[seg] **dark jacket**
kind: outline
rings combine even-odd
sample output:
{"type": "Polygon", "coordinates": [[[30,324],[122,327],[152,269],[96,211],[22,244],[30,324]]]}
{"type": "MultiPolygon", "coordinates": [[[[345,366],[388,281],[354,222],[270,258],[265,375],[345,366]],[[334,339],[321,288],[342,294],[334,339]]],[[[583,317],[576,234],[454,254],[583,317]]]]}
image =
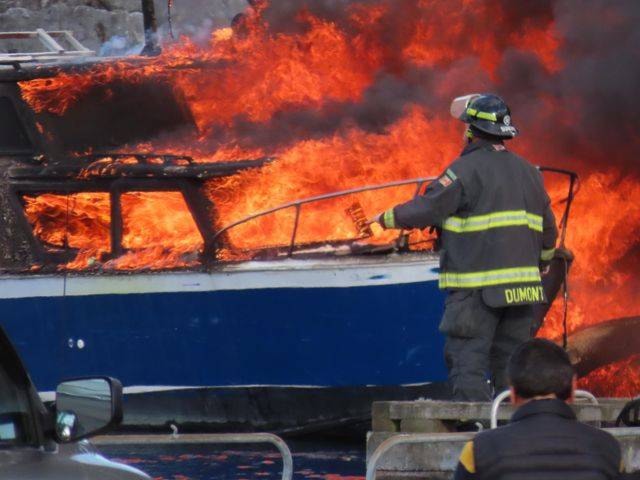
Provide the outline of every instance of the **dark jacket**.
{"type": "Polygon", "coordinates": [[[388,228],[423,228],[435,225],[441,232],[441,257],[440,287],[453,290],[468,289],[486,289],[493,300],[488,303],[494,306],[540,303],[545,301],[541,285],[540,262],[552,259],[558,232],[548,196],[544,188],[540,172],[525,160],[506,150],[502,143],[478,139],[465,148],[460,157],[451,164],[439,179],[430,184],[424,194],[394,208],[383,215],[383,225],[388,228]]]}
{"type": "Polygon", "coordinates": [[[620,474],[621,456],[619,444],[611,435],[603,431],[578,422],[572,409],[564,401],[553,399],[547,400],[535,400],[525,404],[516,411],[508,425],[497,429],[482,432],[473,439],[473,461],[475,472],[469,472],[460,463],[455,479],[469,479],[514,480],[518,479],[601,480],[618,478],[620,474]]]}

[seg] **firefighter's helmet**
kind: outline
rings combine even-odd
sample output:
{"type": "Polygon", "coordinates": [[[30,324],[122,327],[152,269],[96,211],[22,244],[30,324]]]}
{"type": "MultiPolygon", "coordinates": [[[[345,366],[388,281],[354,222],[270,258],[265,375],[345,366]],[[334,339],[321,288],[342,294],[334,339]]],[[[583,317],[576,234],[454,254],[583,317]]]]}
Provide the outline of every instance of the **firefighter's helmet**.
{"type": "Polygon", "coordinates": [[[456,118],[471,125],[477,129],[485,133],[502,138],[513,138],[519,133],[516,127],[512,124],[511,113],[509,108],[505,102],[498,96],[493,94],[473,94],[455,98],[452,103],[451,108],[451,114],[456,118]]]}

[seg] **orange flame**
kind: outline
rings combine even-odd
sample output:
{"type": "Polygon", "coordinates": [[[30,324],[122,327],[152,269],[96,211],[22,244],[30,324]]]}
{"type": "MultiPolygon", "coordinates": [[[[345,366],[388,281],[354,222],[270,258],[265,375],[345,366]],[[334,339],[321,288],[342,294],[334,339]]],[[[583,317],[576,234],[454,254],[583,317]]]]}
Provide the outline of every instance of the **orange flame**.
{"type": "Polygon", "coordinates": [[[77,257],[66,266],[70,269],[82,269],[93,267],[122,270],[145,268],[156,269],[174,266],[192,266],[198,263],[197,253],[202,247],[202,240],[189,211],[181,195],[175,192],[136,192],[122,195],[121,201],[124,222],[122,245],[128,252],[114,260],[105,256],[110,250],[110,208],[109,195],[104,193],[79,193],[66,196],[50,194],[25,197],[25,211],[35,233],[48,245],[60,248],[67,246],[79,250],[77,257]]]}
{"type": "MultiPolygon", "coordinates": [[[[440,111],[412,102],[383,129],[369,131],[352,122],[312,136],[300,125],[300,140],[247,147],[234,133],[234,124],[242,119],[259,129],[289,112],[329,112],[337,104],[360,103],[381,72],[402,72],[421,67],[437,67],[471,59],[475,64],[448,69],[434,86],[434,95],[446,96],[470,85],[459,71],[473,67],[477,86],[494,77],[508,47],[536,57],[548,73],[564,68],[556,53],[562,42],[552,21],[526,22],[517,30],[510,29],[508,16],[488,2],[474,2],[470,0],[383,2],[349,6],[341,23],[320,18],[302,10],[294,21],[305,27],[289,33],[273,33],[261,15],[263,7],[248,11],[239,30],[224,29],[215,31],[205,49],[184,38],[153,60],[134,58],[97,65],[82,73],[61,73],[53,78],[20,82],[23,98],[38,114],[63,115],[96,90],[108,101],[111,82],[141,83],[156,78],[170,83],[193,117],[200,133],[196,142],[175,136],[137,146],[137,150],[189,154],[204,162],[273,155],[279,159],[268,166],[209,183],[208,191],[216,206],[216,227],[221,227],[246,216],[292,200],[357,186],[438,174],[460,151],[460,126],[440,111]],[[220,131],[229,132],[222,143],[210,142],[210,136],[220,131]],[[479,32],[478,25],[493,26],[479,32]]],[[[111,260],[104,256],[110,250],[108,197],[102,194],[42,195],[26,199],[27,214],[39,237],[53,246],[70,245],[80,253],[66,268],[86,268],[97,263],[106,269],[168,268],[195,264],[203,242],[178,193],[135,193],[123,199],[126,256],[111,260]]],[[[576,255],[571,282],[570,330],[639,311],[637,250],[640,221],[640,185],[636,177],[621,178],[620,172],[583,171],[581,191],[574,205],[567,243],[576,255]],[[607,202],[592,202],[606,196],[607,202]]],[[[311,243],[359,236],[345,211],[354,201],[354,197],[304,206],[297,241],[311,243]]],[[[250,222],[230,231],[227,238],[230,249],[243,250],[268,245],[287,245],[290,239],[295,211],[288,210],[250,222]]],[[[637,364],[636,360],[592,374],[584,385],[599,385],[601,394],[637,392],[637,380],[612,380],[637,364]]],[[[406,187],[356,195],[367,214],[374,214],[410,197],[413,188],[406,187]]],[[[545,149],[524,139],[514,146],[536,163],[546,163],[545,149]]],[[[549,317],[542,334],[555,339],[562,333],[561,317],[556,307],[549,317]]],[[[541,107],[553,112],[553,100],[543,97],[536,99],[541,107]]],[[[391,235],[376,230],[374,241],[387,242],[391,235]]],[[[549,184],[557,198],[560,186],[549,184]]]]}

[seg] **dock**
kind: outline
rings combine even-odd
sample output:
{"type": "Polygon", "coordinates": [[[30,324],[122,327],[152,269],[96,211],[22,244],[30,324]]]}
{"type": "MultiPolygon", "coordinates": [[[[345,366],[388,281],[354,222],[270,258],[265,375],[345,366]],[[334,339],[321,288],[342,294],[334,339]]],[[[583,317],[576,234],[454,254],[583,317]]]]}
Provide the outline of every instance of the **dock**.
{"type": "MultiPolygon", "coordinates": [[[[488,425],[491,417],[492,404],[487,402],[455,402],[427,400],[375,402],[372,408],[372,429],[367,436],[367,452],[368,480],[374,478],[388,480],[440,480],[451,479],[457,465],[459,455],[465,443],[475,436],[476,432],[455,432],[455,422],[474,419],[488,425]]],[[[581,400],[574,403],[573,407],[579,420],[596,426],[603,427],[620,442],[626,471],[640,471],[640,427],[628,427],[612,428],[620,412],[629,399],[599,398],[597,404],[581,400]]],[[[507,422],[515,410],[512,405],[505,403],[497,411],[498,422],[507,422]]]]}

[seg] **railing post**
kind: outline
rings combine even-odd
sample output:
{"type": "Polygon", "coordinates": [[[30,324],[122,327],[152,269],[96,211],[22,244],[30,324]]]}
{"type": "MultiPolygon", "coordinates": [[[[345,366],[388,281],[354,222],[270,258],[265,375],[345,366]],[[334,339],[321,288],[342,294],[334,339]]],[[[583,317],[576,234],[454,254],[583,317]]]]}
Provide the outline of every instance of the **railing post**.
{"type": "Polygon", "coordinates": [[[291,240],[290,247],[289,245],[288,257],[291,257],[293,253],[295,246],[295,242],[297,234],[300,214],[301,208],[301,204],[297,203],[295,206],[296,211],[295,216],[294,225],[291,240]]]}
{"type": "Polygon", "coordinates": [[[493,402],[491,407],[490,428],[493,429],[497,428],[497,416],[498,410],[502,402],[508,398],[510,394],[510,390],[506,390],[497,395],[493,402]]]}

